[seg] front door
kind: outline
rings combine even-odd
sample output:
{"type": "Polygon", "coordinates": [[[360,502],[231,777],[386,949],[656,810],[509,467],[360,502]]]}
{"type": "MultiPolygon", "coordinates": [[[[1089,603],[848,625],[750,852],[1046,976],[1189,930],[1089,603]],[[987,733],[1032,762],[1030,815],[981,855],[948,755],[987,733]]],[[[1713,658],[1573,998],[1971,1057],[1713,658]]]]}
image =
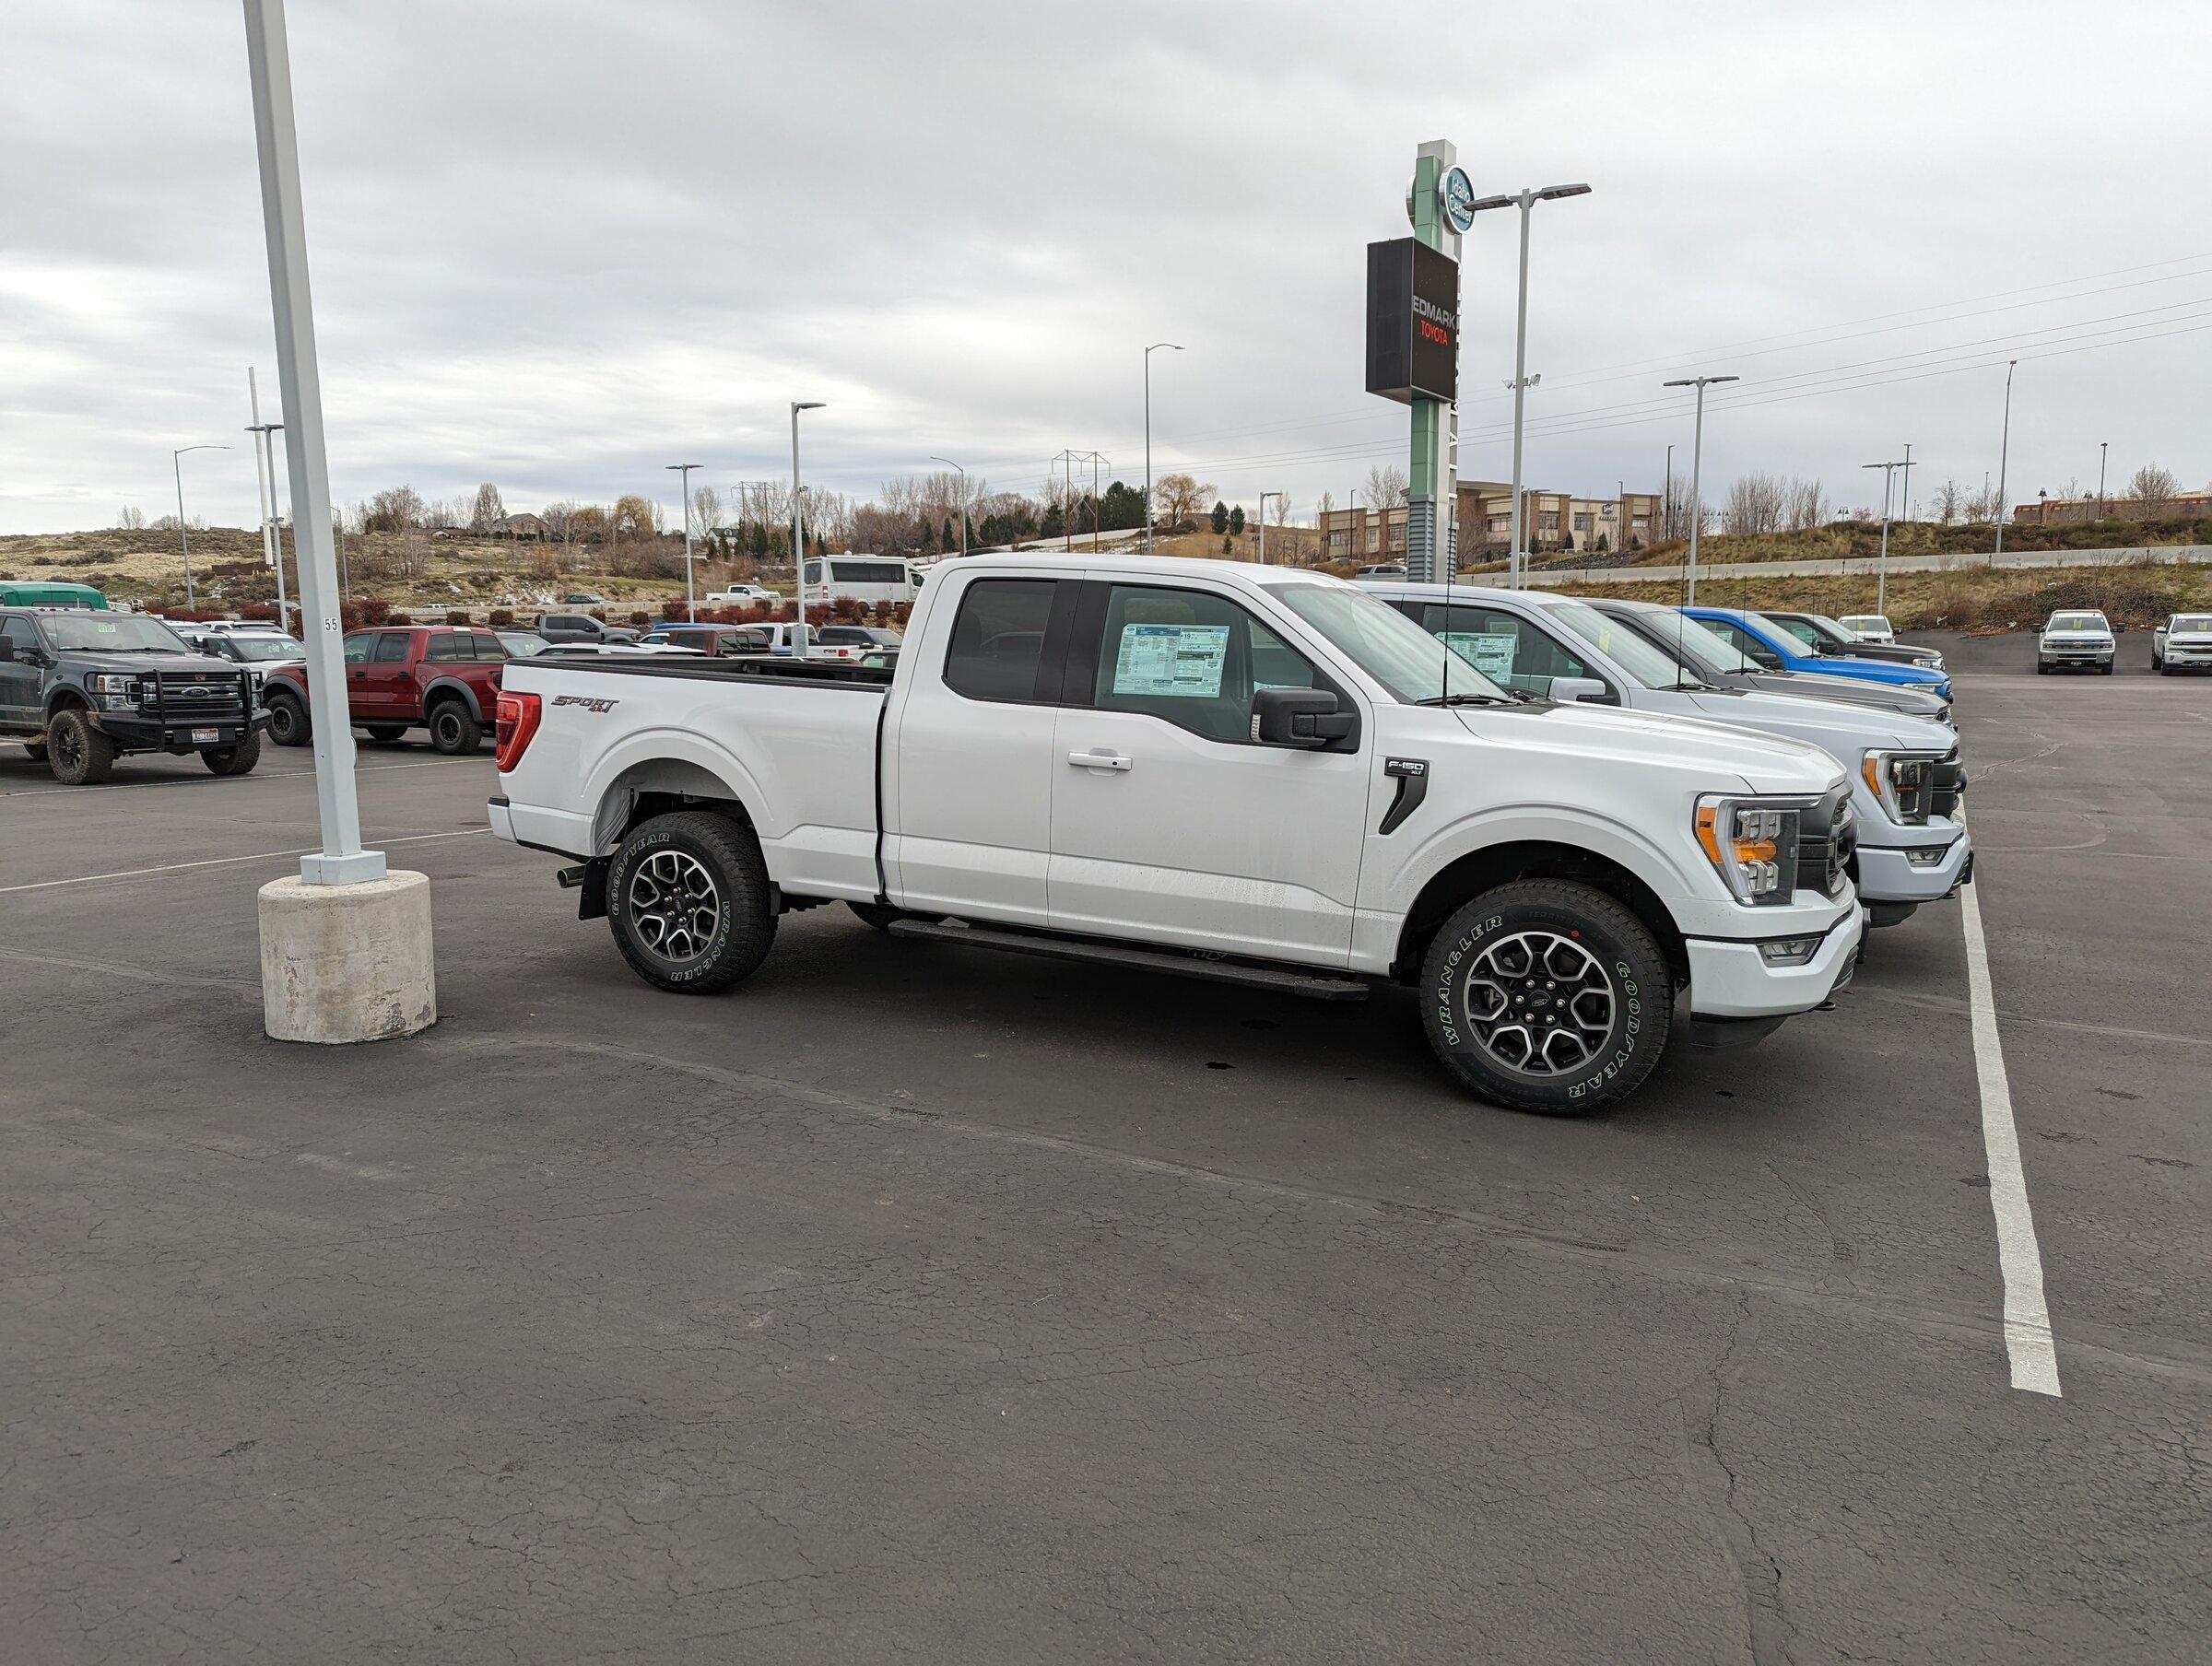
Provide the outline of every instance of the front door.
{"type": "Polygon", "coordinates": [[[1050,921],[1056,929],[1329,966],[1347,964],[1366,821],[1369,751],[1301,750],[1253,742],[1253,698],[1257,688],[1330,686],[1310,661],[1233,597],[1194,585],[1088,584],[1069,673],[1053,745],[1050,921]]]}
{"type": "Polygon", "coordinates": [[[408,629],[394,629],[374,634],[366,659],[349,667],[349,700],[351,720],[356,722],[400,721],[419,715],[414,711],[413,681],[407,662],[413,633],[408,629]]]}
{"type": "Polygon", "coordinates": [[[1052,796],[1059,784],[1053,754],[1060,674],[1079,584],[1075,579],[993,575],[968,580],[960,595],[937,604],[958,607],[944,672],[913,676],[887,749],[892,761],[885,793],[887,875],[895,901],[916,911],[1041,926],[1045,923],[1052,796]]]}
{"type": "Polygon", "coordinates": [[[14,658],[0,659],[0,723],[19,728],[36,722],[40,717],[41,671],[29,657],[41,647],[35,628],[29,617],[15,616],[0,621],[0,635],[13,647],[14,658]]]}

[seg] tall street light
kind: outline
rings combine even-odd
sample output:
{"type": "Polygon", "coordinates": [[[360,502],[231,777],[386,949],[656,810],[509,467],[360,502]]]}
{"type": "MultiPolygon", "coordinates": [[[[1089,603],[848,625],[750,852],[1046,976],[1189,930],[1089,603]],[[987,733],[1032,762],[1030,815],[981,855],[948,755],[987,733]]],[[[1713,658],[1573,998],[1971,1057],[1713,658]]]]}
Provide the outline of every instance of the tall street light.
{"type": "Polygon", "coordinates": [[[668,471],[678,472],[684,520],[685,558],[687,591],[687,622],[696,622],[695,590],[693,561],[692,507],[688,486],[688,473],[705,466],[690,463],[665,466],[668,471]]]}
{"type": "Polygon", "coordinates": [[[1281,491],[1263,491],[1259,496],[1258,507],[1259,516],[1257,552],[1257,563],[1265,566],[1266,562],[1265,550],[1266,512],[1268,501],[1271,498],[1279,500],[1285,499],[1286,494],[1281,491]]]}
{"type": "Polygon", "coordinates": [[[1696,416],[1693,432],[1693,466],[1689,509],[1690,526],[1686,604],[1694,604],[1700,535],[1702,517],[1701,494],[1701,423],[1705,391],[1708,386],[1740,381],[1735,374],[1673,380],[1664,383],[1665,388],[1694,387],[1696,391],[1696,416]]]}
{"type": "Polygon", "coordinates": [[[181,456],[186,452],[205,449],[231,449],[227,445],[203,443],[172,450],[172,471],[176,480],[179,528],[182,546],[183,571],[187,591],[187,609],[195,609],[194,591],[189,561],[189,542],[181,478],[181,456]]]}
{"type": "Polygon", "coordinates": [[[1145,349],[1144,404],[1146,468],[1146,546],[1147,554],[1154,553],[1152,480],[1149,423],[1149,358],[1152,352],[1162,348],[1183,350],[1180,345],[1170,342],[1154,343],[1145,349]]]}
{"type": "Polygon", "coordinates": [[[2099,515],[2100,522],[2104,518],[2105,510],[2106,465],[2109,442],[2100,442],[2100,470],[2098,493],[2099,515]]]}
{"type": "Polygon", "coordinates": [[[804,499],[800,468],[798,413],[807,409],[823,408],[824,402],[794,402],[790,405],[791,418],[793,477],[793,553],[796,610],[793,646],[794,657],[803,659],[806,653],[806,611],[805,571],[804,499]]]}
{"type": "Polygon", "coordinates": [[[942,463],[954,469],[959,476],[959,554],[963,557],[967,554],[968,502],[965,483],[965,472],[963,467],[948,459],[932,454],[927,460],[942,463]]]}
{"type": "Polygon", "coordinates": [[[1884,470],[1884,496],[1883,500],[1880,551],[1877,565],[1877,614],[1886,614],[1886,568],[1891,505],[1890,487],[1893,471],[1910,465],[1900,461],[1873,463],[1862,466],[1867,469],[1878,468],[1884,470]]]}
{"type": "Polygon", "coordinates": [[[254,422],[246,431],[253,434],[259,481],[265,561],[275,569],[278,628],[289,630],[288,610],[282,555],[282,535],[276,522],[272,481],[274,467],[274,434],[282,429],[282,423],[261,423],[254,368],[249,367],[250,406],[254,422]]]}
{"type": "Polygon", "coordinates": [[[2014,371],[2018,362],[2017,358],[2008,361],[2004,401],[2004,416],[2001,441],[2000,466],[1995,510],[1996,522],[1994,550],[1991,563],[1993,569],[2001,561],[2006,491],[2006,481],[2008,460],[2009,417],[2009,405],[2014,371]]]}
{"type": "Polygon", "coordinates": [[[1530,382],[1525,370],[1525,351],[1531,211],[1535,203],[1588,194],[1592,188],[1584,182],[1523,190],[1517,194],[1493,196],[1477,200],[1468,205],[1468,213],[1514,206],[1520,209],[1519,270],[1515,350],[1512,487],[1512,551],[1509,570],[1509,588],[1520,587],[1524,543],[1523,475],[1524,395],[1530,382]]]}

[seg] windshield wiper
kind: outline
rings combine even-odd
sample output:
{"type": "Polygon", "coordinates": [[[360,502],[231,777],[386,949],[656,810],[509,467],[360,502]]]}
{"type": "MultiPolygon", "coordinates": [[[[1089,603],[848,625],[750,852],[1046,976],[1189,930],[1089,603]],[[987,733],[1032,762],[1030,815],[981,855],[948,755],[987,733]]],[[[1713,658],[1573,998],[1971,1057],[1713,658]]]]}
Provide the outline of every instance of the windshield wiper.
{"type": "Polygon", "coordinates": [[[1415,703],[1427,707],[1450,707],[1461,705],[1489,705],[1508,703],[1507,699],[1496,695],[1464,692],[1454,692],[1421,699],[1415,703]]]}
{"type": "Polygon", "coordinates": [[[1712,691],[1711,686],[1700,680],[1689,678],[1686,678],[1665,686],[1665,691],[1712,691]]]}

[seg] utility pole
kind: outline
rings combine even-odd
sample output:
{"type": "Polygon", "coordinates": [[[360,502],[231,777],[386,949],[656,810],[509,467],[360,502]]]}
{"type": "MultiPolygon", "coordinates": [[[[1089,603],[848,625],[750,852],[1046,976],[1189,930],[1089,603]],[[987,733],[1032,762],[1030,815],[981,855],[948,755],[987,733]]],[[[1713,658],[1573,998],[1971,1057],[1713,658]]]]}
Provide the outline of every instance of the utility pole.
{"type": "Polygon", "coordinates": [[[1149,378],[1149,359],[1151,353],[1163,347],[1174,350],[1183,350],[1179,345],[1170,342],[1155,343],[1146,348],[1144,358],[1144,399],[1146,509],[1146,546],[1147,554],[1155,553],[1150,432],[1149,378]]]}
{"type": "Polygon", "coordinates": [[[1468,205],[1470,213],[1517,205],[1520,211],[1518,298],[1516,318],[1514,378],[1511,385],[1514,397],[1512,485],[1512,548],[1509,571],[1509,589],[1521,587],[1524,553],[1524,423],[1525,391],[1541,378],[1530,379],[1525,370],[1525,352],[1531,212],[1535,203],[1588,194],[1592,188],[1584,182],[1524,190],[1515,194],[1483,198],[1468,205]]]}
{"type": "Polygon", "coordinates": [[[1673,444],[1669,443],[1666,448],[1665,463],[1664,479],[1661,522],[1661,535],[1663,539],[1674,537],[1673,512],[1671,491],[1671,462],[1673,444]]]}
{"type": "Polygon", "coordinates": [[[2009,405],[2014,372],[2018,359],[2008,360],[2004,403],[2004,417],[2001,442],[2001,453],[1997,489],[1995,541],[1991,565],[1994,569],[2001,560],[2006,511],[2006,484],[2008,462],[2009,405]]]}
{"type": "Polygon", "coordinates": [[[280,530],[276,525],[272,479],[274,434],[283,427],[280,423],[263,424],[260,419],[256,376],[253,367],[249,367],[250,403],[253,422],[247,431],[253,434],[259,483],[265,560],[275,569],[279,629],[289,629],[280,530]]]}
{"type": "Polygon", "coordinates": [[[2098,496],[2098,511],[2100,522],[2103,519],[2106,511],[2105,507],[2106,466],[2109,442],[2100,442],[2100,454],[2098,496]]]}
{"type": "Polygon", "coordinates": [[[805,577],[804,496],[800,467],[799,437],[799,413],[806,409],[822,408],[824,402],[791,402],[793,496],[792,499],[795,609],[793,651],[794,658],[805,659],[806,625],[805,577]]]}
{"type": "Polygon", "coordinates": [[[1880,552],[1877,563],[1877,598],[1876,613],[1886,614],[1886,567],[1889,528],[1891,501],[1890,490],[1892,471],[1908,465],[1900,462],[1883,462],[1865,464],[1864,469],[1881,468],[1884,472],[1884,496],[1883,500],[1880,552]]]}
{"type": "Polygon", "coordinates": [[[228,445],[197,444],[172,450],[172,470],[176,482],[179,528],[182,557],[183,572],[187,592],[187,610],[196,610],[195,593],[189,561],[189,542],[181,477],[181,456],[186,452],[205,449],[230,449],[228,445]]]}
{"type": "Polygon", "coordinates": [[[967,554],[968,501],[965,483],[965,472],[962,466],[944,457],[933,455],[928,460],[943,463],[955,470],[959,476],[959,554],[963,557],[967,554]]]}
{"type": "Polygon", "coordinates": [[[667,470],[679,473],[679,487],[681,491],[684,522],[687,622],[696,622],[695,585],[694,579],[692,525],[692,507],[688,486],[688,473],[705,466],[695,463],[664,465],[667,470]]]}
{"type": "Polygon", "coordinates": [[[1740,379],[1735,375],[1700,377],[1669,381],[1664,383],[1665,387],[1694,387],[1696,391],[1696,415],[1693,431],[1693,468],[1691,499],[1689,510],[1690,527],[1686,604],[1694,606],[1699,546],[1702,517],[1701,496],[1701,424],[1705,391],[1708,386],[1736,381],[1740,379]]]}

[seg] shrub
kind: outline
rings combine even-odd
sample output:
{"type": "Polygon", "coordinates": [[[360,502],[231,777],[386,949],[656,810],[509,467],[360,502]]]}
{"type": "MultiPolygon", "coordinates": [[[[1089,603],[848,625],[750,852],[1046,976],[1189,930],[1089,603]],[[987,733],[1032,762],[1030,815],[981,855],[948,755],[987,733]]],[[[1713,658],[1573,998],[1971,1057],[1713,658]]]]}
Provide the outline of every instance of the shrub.
{"type": "Polygon", "coordinates": [[[411,626],[416,622],[408,613],[400,611],[392,611],[384,623],[395,626],[411,626]]]}
{"type": "Polygon", "coordinates": [[[473,623],[469,611],[461,609],[448,609],[444,615],[444,623],[450,626],[467,626],[473,623]]]}
{"type": "Polygon", "coordinates": [[[627,623],[632,627],[641,628],[649,627],[653,622],[651,614],[643,610],[632,610],[627,616],[627,623]]]}
{"type": "Polygon", "coordinates": [[[382,599],[366,598],[341,604],[341,622],[344,628],[349,630],[378,626],[394,621],[389,604],[382,599]]]}
{"type": "Polygon", "coordinates": [[[504,608],[494,608],[488,613],[488,620],[489,627],[494,629],[502,629],[512,628],[516,623],[515,616],[512,610],[504,608]]]}

